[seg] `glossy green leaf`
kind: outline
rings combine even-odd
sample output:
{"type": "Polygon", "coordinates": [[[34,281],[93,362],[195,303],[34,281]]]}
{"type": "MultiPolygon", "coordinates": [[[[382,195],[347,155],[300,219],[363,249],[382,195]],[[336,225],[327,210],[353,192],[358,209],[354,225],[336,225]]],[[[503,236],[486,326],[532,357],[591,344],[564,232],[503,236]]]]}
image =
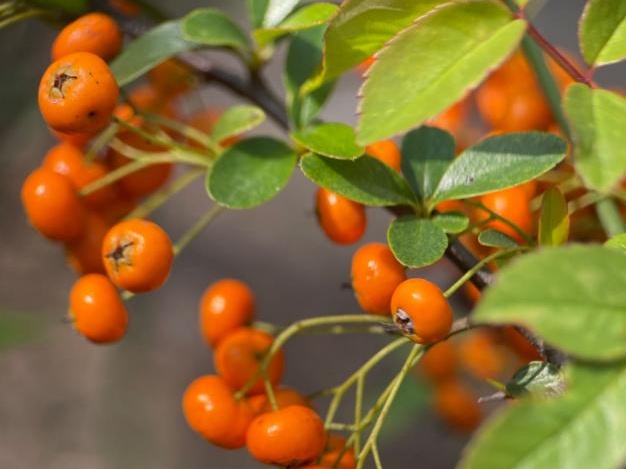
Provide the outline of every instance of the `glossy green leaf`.
{"type": "Polygon", "coordinates": [[[580,46],[583,56],[588,64],[595,67],[623,60],[626,56],[626,2],[622,0],[589,0],[586,5],[579,24],[579,38],[580,46]]]}
{"type": "Polygon", "coordinates": [[[338,8],[335,4],[323,2],[307,4],[295,12],[279,24],[272,28],[258,29],[253,32],[253,36],[257,42],[261,47],[278,38],[286,34],[293,32],[312,28],[326,23],[336,12],[338,8]]]}
{"type": "Polygon", "coordinates": [[[407,267],[416,268],[432,265],[443,257],[448,244],[448,240],[444,230],[429,219],[421,219],[411,215],[396,218],[389,227],[387,237],[389,246],[397,260],[407,267]]]}
{"type": "Polygon", "coordinates": [[[490,247],[503,248],[507,249],[509,248],[513,248],[518,246],[517,242],[507,235],[497,230],[492,229],[488,229],[481,232],[477,238],[479,243],[484,246],[490,247]]]}
{"type": "Polygon", "coordinates": [[[335,79],[345,72],[351,69],[365,60],[380,49],[398,33],[413,23],[414,20],[447,1],[446,0],[347,0],[342,5],[338,13],[330,23],[325,39],[325,59],[322,71],[306,85],[309,90],[320,86],[325,82],[335,79]]]}
{"type": "Polygon", "coordinates": [[[420,19],[396,36],[378,55],[360,92],[361,98],[359,105],[360,118],[357,130],[357,142],[367,144],[399,134],[419,125],[438,114],[462,98],[468,90],[478,85],[488,73],[510,54],[522,38],[526,24],[523,20],[512,20],[510,11],[501,4],[491,0],[476,0],[447,4],[420,19]]]}
{"type": "Polygon", "coordinates": [[[626,456],[626,405],[626,369],[623,365],[602,367],[576,364],[565,370],[568,390],[563,397],[555,399],[527,399],[505,408],[492,419],[484,425],[466,450],[458,468],[463,469],[553,469],[559,468],[578,469],[615,469],[622,466],[626,456]]]}
{"type": "Polygon", "coordinates": [[[438,213],[432,217],[432,222],[446,232],[456,234],[465,231],[469,225],[469,218],[465,214],[458,212],[445,212],[443,213],[438,213]]]}
{"type": "Polygon", "coordinates": [[[455,156],[455,142],[453,137],[445,131],[435,127],[423,126],[406,134],[402,141],[402,172],[416,195],[422,200],[427,200],[433,195],[443,175],[455,156]]]}
{"type": "Polygon", "coordinates": [[[587,187],[602,192],[608,192],[622,177],[626,169],[626,134],[623,130],[626,126],[626,99],[615,93],[601,89],[593,89],[581,84],[574,84],[567,89],[564,101],[564,108],[571,125],[573,135],[575,163],[577,171],[583,179],[587,187]]]}
{"type": "Polygon", "coordinates": [[[626,357],[626,256],[616,255],[614,250],[599,246],[573,246],[546,249],[517,258],[500,271],[495,282],[484,294],[473,315],[473,320],[477,323],[504,324],[520,324],[534,332],[551,344],[569,354],[586,359],[609,360],[626,357]]]}
{"type": "Polygon", "coordinates": [[[241,134],[259,125],[264,121],[266,116],[262,109],[255,106],[247,105],[238,105],[230,108],[222,114],[212,130],[212,137],[216,142],[220,142],[229,137],[241,134]]]}
{"type": "Polygon", "coordinates": [[[111,62],[110,67],[117,81],[119,86],[124,86],[167,59],[179,53],[188,51],[198,46],[198,44],[185,40],[182,36],[179,21],[170,21],[161,24],[129,43],[120,55],[111,62]]]}
{"type": "Polygon", "coordinates": [[[268,28],[276,26],[280,23],[290,14],[301,0],[247,0],[248,9],[251,17],[252,23],[255,28],[268,28]]]}
{"type": "Polygon", "coordinates": [[[514,133],[495,136],[484,140],[466,150],[452,162],[440,182],[433,197],[434,202],[471,197],[521,184],[537,177],[552,168],[564,158],[566,153],[566,144],[562,139],[549,133],[530,132],[526,133],[514,133]]]}
{"type": "Polygon", "coordinates": [[[407,184],[393,169],[376,159],[366,155],[355,160],[343,160],[328,158],[313,154],[303,156],[301,160],[301,168],[304,174],[315,183],[352,200],[371,206],[414,205],[415,201],[407,184]]]}
{"type": "Polygon", "coordinates": [[[538,227],[538,239],[539,245],[556,247],[566,243],[568,238],[570,225],[567,203],[562,193],[556,187],[552,187],[544,192],[542,199],[540,215],[538,227]]]}
{"type": "Polygon", "coordinates": [[[306,128],[291,134],[292,139],[305,148],[314,153],[329,157],[341,159],[355,159],[364,154],[365,149],[355,144],[355,136],[353,128],[347,124],[339,123],[323,123],[310,126],[306,128]]]}
{"type": "Polygon", "coordinates": [[[270,0],[246,0],[246,5],[250,21],[254,29],[263,27],[263,21],[266,10],[270,0]]]}
{"type": "Polygon", "coordinates": [[[231,47],[242,51],[247,52],[249,48],[249,43],[248,39],[238,26],[227,16],[220,10],[213,8],[201,8],[192,11],[182,19],[181,28],[184,39],[204,45],[219,47],[231,47]]]}
{"type": "Polygon", "coordinates": [[[546,362],[538,361],[532,361],[518,370],[506,385],[505,390],[507,395],[515,397],[520,397],[528,395],[538,397],[557,397],[562,395],[566,389],[566,384],[562,369],[555,365],[546,362]]]}
{"type": "Polygon", "coordinates": [[[326,26],[319,26],[308,30],[301,31],[293,35],[287,54],[284,80],[285,84],[287,100],[287,106],[290,119],[296,128],[300,128],[306,126],[316,117],[334,89],[334,82],[329,82],[312,92],[307,94],[301,93],[301,87],[318,69],[322,59],[323,36],[326,26]]]}
{"type": "Polygon", "coordinates": [[[261,204],[273,198],[282,190],[289,180],[297,161],[297,155],[292,149],[280,141],[265,137],[254,137],[241,141],[228,148],[217,160],[207,178],[207,190],[210,197],[223,206],[236,209],[250,208],[261,204]]]}
{"type": "Polygon", "coordinates": [[[605,242],[604,246],[611,248],[616,249],[626,254],[626,232],[612,237],[605,242]]]}

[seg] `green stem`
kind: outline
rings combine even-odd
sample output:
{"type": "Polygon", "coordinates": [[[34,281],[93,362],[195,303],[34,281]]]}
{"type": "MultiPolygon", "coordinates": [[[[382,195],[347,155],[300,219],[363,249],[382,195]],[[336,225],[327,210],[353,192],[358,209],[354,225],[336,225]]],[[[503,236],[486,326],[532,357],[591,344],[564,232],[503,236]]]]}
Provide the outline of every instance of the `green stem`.
{"type": "Polygon", "coordinates": [[[93,141],[89,149],[85,155],[85,159],[88,163],[94,161],[100,151],[116,136],[119,129],[119,125],[115,123],[111,123],[104,131],[99,134],[97,138],[93,141]]]}
{"type": "Polygon", "coordinates": [[[157,209],[170,199],[174,195],[182,190],[199,177],[206,172],[204,169],[194,169],[189,171],[188,171],[175,180],[166,187],[159,190],[144,201],[126,216],[125,219],[140,218],[144,218],[157,209]]]}
{"type": "Polygon", "coordinates": [[[611,198],[604,198],[596,203],[596,211],[601,224],[607,236],[608,237],[612,237],[625,232],[625,226],[620,212],[615,201],[611,198]]]}
{"type": "Polygon", "coordinates": [[[270,381],[266,374],[263,377],[263,381],[266,394],[272,410],[275,411],[279,410],[279,409],[275,394],[270,381]]]}
{"type": "Polygon", "coordinates": [[[388,396],[385,400],[384,404],[361,452],[359,453],[357,463],[357,469],[362,469],[369,454],[376,442],[384,423],[402,383],[409,372],[422,355],[424,347],[416,343],[413,347],[407,357],[400,371],[393,381],[388,396]]]}
{"type": "Polygon", "coordinates": [[[164,159],[160,162],[180,163],[196,165],[207,167],[211,165],[212,161],[205,156],[207,155],[202,155],[197,152],[176,151],[176,150],[157,152],[149,152],[140,150],[125,143],[118,139],[114,139],[110,144],[110,147],[114,150],[130,159],[153,159],[160,156],[164,159]]]}
{"type": "Polygon", "coordinates": [[[141,114],[149,122],[155,123],[168,128],[200,144],[211,151],[215,155],[221,154],[223,149],[219,144],[215,143],[209,135],[193,127],[181,123],[177,121],[154,114],[141,114]]]}
{"type": "Polygon", "coordinates": [[[567,206],[568,210],[568,214],[570,215],[586,207],[597,203],[606,198],[606,196],[602,194],[595,192],[587,192],[581,196],[568,202],[567,206]]]}
{"type": "Polygon", "coordinates": [[[11,25],[27,19],[47,16],[49,13],[48,11],[35,9],[31,9],[20,13],[16,14],[5,19],[0,22],[0,29],[11,25]]]}
{"type": "Polygon", "coordinates": [[[79,192],[79,196],[84,197],[125,177],[150,165],[151,163],[145,160],[136,159],[108,173],[103,177],[83,187],[79,192]]]}
{"type": "Polygon", "coordinates": [[[212,222],[224,209],[223,207],[216,204],[186,232],[180,237],[173,247],[175,257],[212,222]]]}
{"type": "Polygon", "coordinates": [[[383,469],[383,468],[381,460],[378,449],[378,445],[374,442],[371,449],[376,468],[377,469],[383,469]]]}
{"type": "MultiPolygon", "coordinates": [[[[363,399],[364,389],[365,376],[361,375],[358,379],[356,383],[355,400],[355,415],[354,424],[356,428],[360,428],[362,417],[362,403],[363,399]]],[[[359,454],[361,447],[361,435],[360,431],[356,431],[353,446],[355,454],[359,454]]]]}

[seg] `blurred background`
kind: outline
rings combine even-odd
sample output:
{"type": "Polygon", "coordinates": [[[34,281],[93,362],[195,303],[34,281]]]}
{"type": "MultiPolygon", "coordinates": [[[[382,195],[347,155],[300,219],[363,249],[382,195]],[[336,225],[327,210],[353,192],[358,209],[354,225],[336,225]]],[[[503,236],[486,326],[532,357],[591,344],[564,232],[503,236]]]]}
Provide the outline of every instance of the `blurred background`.
{"type": "MultiPolygon", "coordinates": [[[[178,257],[168,284],[156,292],[129,301],[132,322],[128,336],[116,346],[95,346],[74,333],[62,320],[66,313],[68,292],[76,276],[67,265],[61,248],[39,237],[26,221],[19,198],[21,183],[54,143],[35,105],[38,80],[49,62],[49,49],[57,31],[45,24],[32,20],[0,30],[0,221],[0,467],[4,469],[139,469],[236,469],[261,467],[243,450],[231,452],[212,447],[186,427],[181,411],[181,396],[188,383],[200,375],[213,372],[212,354],[201,339],[197,326],[198,302],[207,285],[225,276],[245,280],[256,293],[258,319],[283,325],[308,316],[358,312],[352,291],[340,287],[349,280],[350,259],[357,246],[339,247],[328,242],[316,223],[313,207],[314,186],[297,172],[285,191],[270,203],[250,211],[227,211],[178,257]]],[[[402,389],[381,440],[382,458],[388,468],[420,467],[434,469],[452,468],[467,438],[450,430],[434,416],[428,405],[429,389],[417,379],[408,379],[402,389]]],[[[306,394],[337,384],[389,338],[364,336],[312,336],[297,337],[288,344],[285,383],[306,394]]],[[[535,20],[538,29],[557,45],[580,57],[576,50],[576,28],[584,0],[550,0],[535,20]]],[[[199,180],[153,215],[176,240],[211,205],[199,180]]],[[[356,93],[362,78],[356,73],[347,73],[322,117],[351,123],[355,121],[356,93]]],[[[227,92],[212,86],[202,90],[202,99],[181,100],[181,113],[196,111],[199,103],[220,109],[238,101],[227,92]]],[[[393,356],[367,380],[367,397],[376,396],[398,369],[403,354],[393,356]]],[[[367,235],[359,244],[384,240],[389,218],[384,211],[370,209],[367,235]]],[[[444,261],[420,274],[448,287],[459,273],[444,261]]],[[[611,87],[624,87],[625,66],[611,66],[595,75],[598,82],[611,87]]],[[[208,2],[153,0],[173,18],[208,2]]],[[[243,0],[208,1],[228,12],[243,26],[247,23],[243,0]]],[[[265,74],[276,94],[282,94],[281,61],[281,49],[265,74]]],[[[281,135],[269,122],[258,133],[281,135]]],[[[219,54],[216,58],[235,71],[238,66],[219,54]]],[[[458,302],[458,312],[466,306],[458,302]]]]}

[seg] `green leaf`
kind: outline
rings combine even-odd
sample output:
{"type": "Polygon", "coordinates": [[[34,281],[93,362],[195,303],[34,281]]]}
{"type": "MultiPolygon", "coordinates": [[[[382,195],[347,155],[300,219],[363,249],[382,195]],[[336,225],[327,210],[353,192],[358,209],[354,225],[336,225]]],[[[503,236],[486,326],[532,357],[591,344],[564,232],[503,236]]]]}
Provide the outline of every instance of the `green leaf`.
{"type": "Polygon", "coordinates": [[[353,128],[347,124],[339,123],[323,123],[310,126],[300,131],[293,132],[291,135],[292,139],[302,146],[314,153],[329,157],[341,159],[355,159],[364,154],[365,149],[355,144],[355,136],[353,128]]]}
{"type": "Polygon", "coordinates": [[[462,98],[468,90],[478,85],[486,75],[510,54],[522,38],[526,25],[523,20],[512,20],[510,11],[502,5],[491,0],[475,0],[444,5],[420,19],[399,34],[378,55],[361,90],[361,99],[359,105],[360,120],[357,130],[357,141],[363,145],[390,137],[420,125],[428,119],[437,115],[462,98]]]}
{"type": "Polygon", "coordinates": [[[331,3],[320,2],[306,5],[295,12],[278,25],[272,28],[258,29],[253,31],[253,36],[259,45],[261,47],[278,38],[286,34],[297,31],[309,29],[326,23],[337,11],[338,7],[331,3]]]}
{"type": "Polygon", "coordinates": [[[276,196],[285,186],[289,180],[297,161],[297,155],[292,149],[280,141],[266,137],[253,137],[241,141],[228,148],[214,164],[212,170],[207,177],[207,191],[210,197],[223,206],[236,209],[250,208],[266,202],[276,196]]]}
{"type": "Polygon", "coordinates": [[[307,125],[315,118],[334,89],[334,82],[330,82],[308,94],[301,94],[301,87],[318,69],[322,59],[323,34],[327,26],[321,26],[293,34],[287,55],[284,80],[287,98],[287,105],[290,119],[297,129],[307,125]]]}
{"type": "Polygon", "coordinates": [[[620,250],[621,252],[626,254],[626,232],[615,236],[607,240],[604,244],[604,246],[614,249],[620,250]]]}
{"type": "Polygon", "coordinates": [[[579,43],[584,58],[589,65],[596,67],[620,61],[626,58],[626,3],[622,0],[589,0],[586,5],[579,24],[579,43]]]}
{"type": "Polygon", "coordinates": [[[538,228],[538,241],[540,246],[550,246],[555,247],[566,243],[568,238],[570,225],[568,212],[567,203],[563,195],[558,188],[552,187],[545,191],[542,198],[542,202],[538,228]]]}
{"type": "Polygon", "coordinates": [[[486,424],[482,428],[466,450],[458,468],[463,469],[553,469],[557,468],[580,469],[614,469],[622,466],[626,456],[626,405],[626,370],[624,366],[603,367],[575,364],[565,370],[568,390],[563,397],[556,399],[527,399],[506,408],[486,424]]]}
{"type": "Polygon", "coordinates": [[[574,84],[567,89],[564,100],[564,109],[571,124],[573,135],[575,163],[577,171],[581,176],[587,187],[602,192],[607,192],[620,180],[626,170],[626,134],[623,130],[626,126],[626,99],[615,93],[601,89],[593,89],[581,84],[574,84]]]}
{"type": "Polygon", "coordinates": [[[506,384],[505,391],[507,395],[515,397],[520,397],[528,395],[539,397],[557,397],[562,395],[566,389],[566,383],[561,369],[555,365],[539,361],[533,361],[524,366],[517,371],[510,381],[506,384]]]}
{"type": "Polygon", "coordinates": [[[414,205],[415,201],[407,184],[396,171],[378,160],[367,155],[355,160],[343,160],[328,158],[313,154],[307,154],[301,160],[301,168],[304,174],[315,183],[354,201],[371,206],[414,205]]]}
{"type": "Polygon", "coordinates": [[[444,130],[434,127],[421,126],[421,127],[406,134],[402,142],[402,171],[415,194],[422,200],[427,200],[432,196],[446,170],[455,157],[455,142],[453,137],[444,130]]]}
{"type": "Polygon", "coordinates": [[[188,51],[199,46],[195,43],[187,41],[182,37],[179,21],[171,21],[160,24],[128,44],[121,54],[111,62],[110,67],[117,81],[119,86],[124,86],[167,59],[179,53],[188,51]]]}
{"type": "Polygon", "coordinates": [[[398,33],[413,23],[414,20],[449,0],[347,0],[342,5],[338,13],[330,23],[325,39],[325,59],[322,71],[304,87],[309,91],[320,86],[325,82],[336,79],[342,74],[362,62],[380,49],[398,33]]]}
{"type": "Polygon", "coordinates": [[[615,255],[614,250],[599,246],[574,246],[545,249],[537,252],[520,256],[500,271],[493,285],[486,291],[473,316],[474,322],[496,324],[520,324],[534,332],[554,346],[575,357],[597,360],[611,360],[626,357],[626,263],[626,256],[615,255]]]}
{"type": "Polygon", "coordinates": [[[276,26],[284,20],[293,10],[296,7],[300,0],[247,0],[248,9],[250,13],[252,23],[255,28],[268,28],[276,26]]]}
{"type": "Polygon", "coordinates": [[[488,229],[481,232],[477,238],[479,243],[484,246],[509,249],[510,248],[514,248],[518,246],[517,242],[507,235],[497,230],[492,229],[488,229]]]}
{"type": "Polygon", "coordinates": [[[213,8],[200,8],[192,11],[182,19],[181,29],[184,39],[200,44],[217,47],[231,47],[239,50],[245,53],[249,53],[249,42],[247,37],[233,21],[220,10],[213,8]]]}
{"type": "Polygon", "coordinates": [[[229,137],[241,134],[261,124],[265,119],[265,113],[259,107],[248,105],[238,105],[230,108],[222,114],[212,130],[212,137],[216,142],[220,142],[229,137]]]}
{"type": "Polygon", "coordinates": [[[432,222],[446,232],[456,234],[465,231],[469,225],[469,218],[465,214],[458,212],[445,212],[443,213],[438,213],[432,217],[432,222]]]}
{"type": "Polygon", "coordinates": [[[526,133],[513,133],[491,137],[466,150],[452,162],[440,182],[433,197],[435,203],[446,200],[471,197],[518,185],[533,179],[549,170],[564,158],[566,153],[566,143],[561,139],[549,133],[530,132],[526,133]]]}
{"type": "Polygon", "coordinates": [[[388,230],[387,237],[389,246],[397,260],[407,267],[416,268],[427,266],[433,264],[442,258],[448,245],[448,240],[444,230],[429,219],[421,219],[410,215],[396,218],[391,224],[388,230]]]}

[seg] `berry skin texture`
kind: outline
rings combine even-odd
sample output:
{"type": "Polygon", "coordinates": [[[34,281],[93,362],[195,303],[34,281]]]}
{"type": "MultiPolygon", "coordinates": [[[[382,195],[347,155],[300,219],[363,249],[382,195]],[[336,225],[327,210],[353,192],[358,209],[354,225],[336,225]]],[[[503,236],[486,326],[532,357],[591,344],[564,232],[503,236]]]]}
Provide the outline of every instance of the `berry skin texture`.
{"type": "Polygon", "coordinates": [[[378,142],[371,144],[366,147],[366,153],[391,167],[398,172],[401,172],[401,154],[400,150],[395,142],[391,140],[383,140],[378,142]]]}
{"type": "Polygon", "coordinates": [[[438,286],[424,279],[412,278],[401,283],[393,293],[391,304],[393,320],[403,333],[416,343],[425,344],[434,342],[444,339],[450,330],[453,322],[453,312],[447,300],[438,286]]]}
{"type": "MultiPolygon", "coordinates": [[[[529,191],[523,186],[517,186],[506,189],[486,194],[480,197],[480,201],[484,206],[517,226],[526,233],[531,233],[533,230],[533,218],[530,206],[529,191]]],[[[509,236],[520,243],[524,243],[524,238],[515,230],[509,225],[500,220],[493,220],[486,224],[486,227],[499,231],[509,236]]],[[[479,221],[488,218],[489,214],[483,210],[477,209],[477,217],[479,221]]]]}
{"type": "Polygon", "coordinates": [[[71,134],[93,134],[106,127],[109,123],[119,95],[119,91],[116,81],[107,65],[99,56],[86,52],[77,52],[65,56],[51,64],[44,73],[39,86],[38,97],[39,108],[46,123],[55,131],[71,134]]]}
{"type": "Polygon", "coordinates": [[[112,227],[105,236],[102,245],[101,253],[107,274],[118,287],[134,292],[146,292],[155,290],[161,287],[168,278],[173,262],[173,251],[172,244],[168,235],[161,227],[151,221],[140,219],[133,219],[120,222],[112,227]]]}
{"type": "Polygon", "coordinates": [[[88,212],[86,217],[85,228],[82,236],[76,240],[66,244],[66,257],[69,264],[76,272],[82,275],[90,273],[95,273],[106,274],[102,258],[100,251],[104,237],[109,229],[110,226],[102,216],[94,212],[88,212]]]}
{"type": "Polygon", "coordinates": [[[482,413],[476,397],[458,381],[453,380],[440,384],[435,391],[435,400],[434,404],[437,414],[452,428],[460,432],[470,432],[477,428],[482,419],[482,413]]]}
{"type": "MultiPolygon", "coordinates": [[[[265,355],[273,343],[273,337],[266,333],[252,328],[240,328],[224,338],[215,349],[214,357],[215,369],[233,389],[240,389],[256,374],[265,355]]],[[[280,350],[271,360],[268,367],[268,378],[273,386],[277,385],[282,377],[284,369],[284,353],[280,350]]],[[[262,394],[264,390],[263,379],[259,378],[247,394],[262,394]]]]}
{"type": "Polygon", "coordinates": [[[107,15],[100,13],[92,13],[82,16],[62,29],[53,44],[51,53],[53,62],[71,53],[78,52],[88,52],[96,55],[108,62],[116,56],[121,50],[123,43],[123,38],[120,30],[115,20],[107,15]]]}
{"type": "Polygon", "coordinates": [[[316,195],[316,213],[318,221],[322,229],[329,239],[338,244],[345,245],[352,244],[356,242],[362,237],[365,232],[367,224],[367,216],[363,205],[348,199],[324,188],[319,188],[316,195]]]}
{"type": "Polygon", "coordinates": [[[250,453],[254,458],[263,463],[287,467],[297,466],[311,462],[320,456],[325,446],[325,434],[323,422],[315,412],[307,407],[296,405],[276,411],[262,414],[254,419],[247,432],[247,447],[250,453]]]}
{"type": "Polygon", "coordinates": [[[30,223],[46,238],[57,241],[69,241],[77,239],[83,234],[86,216],[86,212],[71,183],[68,179],[46,168],[38,168],[27,177],[21,189],[21,199],[30,223]]]}
{"type": "Polygon", "coordinates": [[[74,328],[82,335],[92,342],[101,344],[119,341],[126,333],[129,319],[126,308],[115,287],[107,277],[101,274],[89,274],[79,278],[75,283],[70,292],[70,310],[69,314],[73,321],[74,328]]]}
{"type": "Polygon", "coordinates": [[[355,253],[352,259],[351,270],[352,286],[357,300],[361,308],[368,313],[386,316],[390,314],[390,303],[392,295],[397,286],[406,279],[405,269],[395,258],[392,252],[384,243],[371,243],[362,246],[355,253]]]}
{"type": "Polygon", "coordinates": [[[450,342],[450,340],[446,340],[437,343],[428,349],[423,357],[418,364],[419,370],[423,376],[433,383],[438,383],[446,381],[455,377],[458,369],[459,360],[457,351],[455,345],[450,342]]]}
{"type": "Polygon", "coordinates": [[[202,336],[209,346],[213,348],[225,337],[239,328],[248,325],[254,318],[254,296],[247,284],[235,279],[222,279],[208,287],[201,298],[199,312],[200,329],[202,336]]]}
{"type": "Polygon", "coordinates": [[[234,400],[233,391],[221,377],[213,375],[205,375],[194,380],[187,388],[183,396],[182,405],[185,418],[190,428],[198,433],[211,443],[226,449],[237,449],[243,447],[246,441],[246,432],[253,418],[253,414],[245,400],[234,400]]]}

